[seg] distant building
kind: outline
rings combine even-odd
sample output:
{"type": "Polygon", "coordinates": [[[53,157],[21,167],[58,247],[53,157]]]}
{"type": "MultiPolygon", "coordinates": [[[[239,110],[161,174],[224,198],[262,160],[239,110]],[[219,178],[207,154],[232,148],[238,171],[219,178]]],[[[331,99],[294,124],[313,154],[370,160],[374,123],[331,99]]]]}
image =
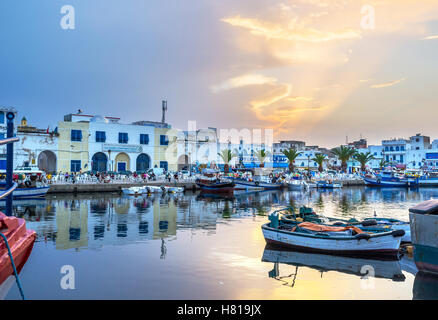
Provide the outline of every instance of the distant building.
{"type": "Polygon", "coordinates": [[[29,125],[27,120],[24,116],[17,128],[17,136],[20,140],[14,144],[14,163],[16,167],[23,167],[36,166],[47,173],[53,173],[57,172],[58,144],[58,139],[59,135],[56,129],[49,132],[49,128],[45,129],[39,129],[29,125]]]}
{"type": "Polygon", "coordinates": [[[362,138],[360,140],[356,141],[355,141],[348,143],[348,146],[352,147],[356,149],[366,149],[367,147],[367,140],[362,138]]]}

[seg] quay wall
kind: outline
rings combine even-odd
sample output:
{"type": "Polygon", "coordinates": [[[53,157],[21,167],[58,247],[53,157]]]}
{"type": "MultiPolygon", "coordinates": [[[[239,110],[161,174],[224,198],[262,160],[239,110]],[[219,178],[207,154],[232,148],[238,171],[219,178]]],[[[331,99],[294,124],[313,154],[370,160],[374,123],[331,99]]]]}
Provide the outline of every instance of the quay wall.
{"type": "Polygon", "coordinates": [[[86,184],[82,183],[74,184],[51,184],[48,192],[49,194],[62,193],[79,193],[102,192],[121,192],[122,188],[136,187],[143,186],[160,186],[164,185],[169,186],[183,187],[187,190],[196,190],[196,184],[192,182],[174,182],[154,181],[144,183],[102,183],[86,184]]]}
{"type": "MultiPolygon", "coordinates": [[[[52,194],[57,193],[79,193],[102,192],[121,192],[122,188],[136,187],[143,186],[160,186],[164,185],[169,186],[183,187],[187,190],[197,190],[198,188],[194,182],[179,182],[171,181],[173,182],[159,181],[150,181],[146,183],[98,183],[88,184],[84,183],[70,184],[51,184],[48,193],[52,194]]],[[[342,182],[343,186],[347,187],[350,186],[361,186],[365,183],[361,180],[345,180],[343,181],[334,181],[337,182],[342,182]]],[[[287,188],[287,185],[284,186],[287,188]]]]}

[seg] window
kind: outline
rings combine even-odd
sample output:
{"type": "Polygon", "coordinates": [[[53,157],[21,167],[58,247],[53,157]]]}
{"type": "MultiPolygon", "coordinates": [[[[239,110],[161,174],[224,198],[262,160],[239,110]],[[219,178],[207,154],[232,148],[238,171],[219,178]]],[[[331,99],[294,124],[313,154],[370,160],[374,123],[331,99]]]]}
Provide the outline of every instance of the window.
{"type": "Polygon", "coordinates": [[[388,147],[385,147],[385,151],[389,151],[388,147]]]}
{"type": "Polygon", "coordinates": [[[168,168],[168,164],[167,161],[160,161],[160,168],[162,168],[166,170],[167,172],[168,168]]]}
{"type": "Polygon", "coordinates": [[[396,145],[396,151],[399,151],[400,150],[398,145],[397,147],[396,145]]]}
{"type": "Polygon", "coordinates": [[[140,144],[147,144],[145,145],[149,144],[149,135],[147,134],[140,134],[140,144]]]}
{"type": "Polygon", "coordinates": [[[401,146],[401,151],[404,151],[405,149],[405,147],[403,146],[401,146]]]}
{"type": "Polygon", "coordinates": [[[160,145],[168,145],[169,142],[168,139],[167,135],[160,135],[160,145]]]}
{"type": "Polygon", "coordinates": [[[71,170],[69,171],[74,172],[79,172],[81,169],[81,160],[71,160],[71,170]]]}
{"type": "Polygon", "coordinates": [[[5,121],[5,115],[3,111],[0,111],[0,123],[4,123],[5,121]]]}
{"type": "Polygon", "coordinates": [[[71,130],[71,141],[78,141],[78,142],[82,141],[82,131],[80,130],[71,130]]]}
{"type": "Polygon", "coordinates": [[[128,142],[128,133],[119,133],[119,143],[122,143],[127,144],[128,142]]]}
{"type": "Polygon", "coordinates": [[[105,142],[106,140],[106,132],[102,131],[96,131],[96,142],[105,142]]]}
{"type": "Polygon", "coordinates": [[[404,159],[403,155],[400,155],[400,163],[403,163],[404,159]]]}

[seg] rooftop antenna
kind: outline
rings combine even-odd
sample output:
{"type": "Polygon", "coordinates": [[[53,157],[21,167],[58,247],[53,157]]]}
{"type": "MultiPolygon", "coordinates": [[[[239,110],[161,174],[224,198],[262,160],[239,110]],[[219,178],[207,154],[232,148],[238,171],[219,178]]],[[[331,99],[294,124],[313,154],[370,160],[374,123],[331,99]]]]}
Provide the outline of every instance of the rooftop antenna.
{"type": "Polygon", "coordinates": [[[165,123],[165,113],[167,110],[167,101],[163,100],[162,101],[162,121],[160,122],[165,123]]]}

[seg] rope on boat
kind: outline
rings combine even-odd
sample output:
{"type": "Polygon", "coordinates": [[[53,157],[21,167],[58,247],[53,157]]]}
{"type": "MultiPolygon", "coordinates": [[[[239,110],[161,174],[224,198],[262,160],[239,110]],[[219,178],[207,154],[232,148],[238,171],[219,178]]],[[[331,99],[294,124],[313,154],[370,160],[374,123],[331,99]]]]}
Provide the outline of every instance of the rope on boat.
{"type": "Polygon", "coordinates": [[[17,285],[19,289],[21,296],[23,300],[26,300],[24,294],[20,281],[18,275],[14,261],[9,245],[8,241],[6,237],[3,233],[0,232],[0,236],[4,239],[8,252],[9,257],[11,262],[16,280],[17,285]]]}

